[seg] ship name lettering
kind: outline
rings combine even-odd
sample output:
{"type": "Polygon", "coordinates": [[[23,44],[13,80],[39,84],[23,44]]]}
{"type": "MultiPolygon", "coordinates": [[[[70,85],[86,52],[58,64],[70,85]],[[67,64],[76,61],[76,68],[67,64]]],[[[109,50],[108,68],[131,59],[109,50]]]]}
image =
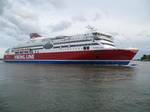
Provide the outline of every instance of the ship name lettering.
{"type": "Polygon", "coordinates": [[[24,60],[25,59],[25,55],[15,55],[15,59],[23,59],[24,60]]]}
{"type": "Polygon", "coordinates": [[[20,60],[27,60],[34,59],[34,55],[32,54],[28,54],[30,55],[15,55],[15,59],[20,60]]]}
{"type": "Polygon", "coordinates": [[[34,55],[33,54],[31,55],[26,55],[26,59],[34,59],[34,55]]]}

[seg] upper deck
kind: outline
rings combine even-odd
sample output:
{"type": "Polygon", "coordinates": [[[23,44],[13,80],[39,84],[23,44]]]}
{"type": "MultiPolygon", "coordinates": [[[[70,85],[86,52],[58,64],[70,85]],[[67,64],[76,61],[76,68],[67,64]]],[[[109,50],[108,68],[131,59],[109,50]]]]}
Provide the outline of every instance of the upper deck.
{"type": "Polygon", "coordinates": [[[80,50],[84,50],[86,46],[90,50],[97,49],[114,48],[116,48],[115,47],[112,36],[105,34],[97,32],[91,32],[93,33],[82,34],[70,36],[59,36],[52,38],[48,38],[40,36],[35,38],[32,38],[28,41],[24,43],[20,44],[16,46],[11,49],[12,52],[17,52],[17,53],[23,50],[24,51],[29,50],[34,52],[35,51],[39,52],[40,51],[58,52],[62,51],[66,50],[64,51],[80,50]]]}

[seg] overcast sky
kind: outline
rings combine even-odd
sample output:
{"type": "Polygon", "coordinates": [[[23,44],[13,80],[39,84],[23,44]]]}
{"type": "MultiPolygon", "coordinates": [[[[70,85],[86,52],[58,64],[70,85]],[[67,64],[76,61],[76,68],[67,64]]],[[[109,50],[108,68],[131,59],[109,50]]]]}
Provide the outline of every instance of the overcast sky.
{"type": "Polygon", "coordinates": [[[70,35],[78,33],[83,33],[87,31],[86,26],[91,25],[98,29],[98,31],[112,34],[114,37],[116,45],[121,48],[136,47],[140,49],[139,56],[143,53],[150,53],[150,0],[0,0],[0,57],[2,57],[4,50],[17,44],[29,39],[29,33],[36,32],[42,35],[52,37],[58,35],[70,35]]]}

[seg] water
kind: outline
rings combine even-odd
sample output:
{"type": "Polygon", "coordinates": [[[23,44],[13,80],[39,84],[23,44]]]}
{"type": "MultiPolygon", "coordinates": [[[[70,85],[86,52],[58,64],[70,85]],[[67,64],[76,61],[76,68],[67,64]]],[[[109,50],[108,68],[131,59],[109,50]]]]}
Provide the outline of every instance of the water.
{"type": "Polygon", "coordinates": [[[0,112],[150,112],[150,62],[134,62],[137,63],[136,67],[104,67],[97,65],[45,65],[23,64],[12,64],[0,62],[0,112]]]}

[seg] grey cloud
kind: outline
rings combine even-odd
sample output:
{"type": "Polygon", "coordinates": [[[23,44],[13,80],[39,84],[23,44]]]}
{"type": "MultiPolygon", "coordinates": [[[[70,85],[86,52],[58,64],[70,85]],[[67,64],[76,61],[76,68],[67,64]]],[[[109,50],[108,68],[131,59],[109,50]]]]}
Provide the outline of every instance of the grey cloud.
{"type": "Polygon", "coordinates": [[[99,13],[98,12],[93,14],[87,15],[89,14],[75,16],[72,17],[72,21],[75,22],[85,22],[96,21],[102,19],[103,15],[104,17],[105,15],[101,13],[99,13]]]}
{"type": "Polygon", "coordinates": [[[6,0],[0,0],[0,15],[3,14],[4,11],[8,4],[8,1],[6,0]]]}
{"type": "Polygon", "coordinates": [[[93,18],[93,21],[96,21],[102,18],[102,14],[98,13],[96,13],[93,18]]]}
{"type": "Polygon", "coordinates": [[[75,22],[86,22],[88,20],[82,15],[78,15],[80,16],[76,16],[72,17],[72,21],[75,22]]]}
{"type": "Polygon", "coordinates": [[[101,19],[102,15],[100,13],[96,13],[93,15],[83,15],[73,16],[72,19],[73,22],[83,22],[92,21],[96,21],[100,19],[101,19]]]}
{"type": "Polygon", "coordinates": [[[55,32],[62,31],[69,28],[70,26],[71,28],[72,23],[67,21],[61,21],[61,22],[54,25],[51,25],[50,27],[52,32],[55,32]]]}
{"type": "Polygon", "coordinates": [[[149,30],[143,30],[136,35],[136,36],[141,37],[149,37],[150,39],[150,34],[149,30]]]}
{"type": "Polygon", "coordinates": [[[0,27],[1,25],[0,30],[2,30],[4,28],[15,28],[16,27],[15,24],[12,23],[6,19],[2,17],[0,17],[0,27]]]}
{"type": "MultiPolygon", "coordinates": [[[[13,3],[13,1],[8,0],[7,3],[6,5],[5,3],[5,9],[3,6],[3,14],[1,14],[0,19],[0,29],[1,29],[0,33],[5,33],[5,35],[12,36],[10,37],[18,40],[20,40],[26,38],[25,34],[26,35],[27,35],[32,32],[40,32],[40,30],[41,30],[39,25],[38,24],[38,17],[35,13],[35,12],[31,11],[33,10],[29,8],[22,4],[18,2],[17,3],[13,3]],[[8,8],[8,7],[11,3],[11,7],[8,8]]],[[[21,0],[23,1],[25,0],[21,0]]]]}
{"type": "Polygon", "coordinates": [[[62,8],[65,8],[66,7],[65,2],[64,0],[50,0],[50,3],[54,5],[53,6],[56,8],[60,8],[58,9],[62,8]]]}
{"type": "Polygon", "coordinates": [[[45,10],[50,8],[61,9],[67,6],[65,6],[65,1],[63,0],[22,0],[22,3],[27,5],[31,5],[30,6],[35,8],[36,10],[36,8],[39,9],[45,9],[45,10]]]}
{"type": "MultiPolygon", "coordinates": [[[[14,35],[9,35],[9,31],[12,32],[11,30],[6,31],[8,32],[1,32],[0,36],[1,38],[0,44],[0,48],[8,48],[8,46],[13,46],[17,44],[18,40],[11,37],[14,35]]],[[[13,32],[13,34],[14,34],[14,33],[13,32]]]]}
{"type": "MultiPolygon", "coordinates": [[[[54,10],[51,8],[59,9],[65,6],[64,1],[65,0],[44,0],[46,1],[38,0],[16,0],[15,2],[12,0],[1,0],[0,3],[0,15],[1,13],[0,20],[0,29],[4,29],[0,32],[4,31],[7,35],[11,35],[13,37],[11,38],[21,39],[18,37],[22,37],[22,35],[27,35],[32,32],[42,33],[42,27],[39,23],[38,17],[39,18],[40,17],[40,13],[42,13],[42,11],[46,11],[50,12],[50,10],[54,10]],[[12,31],[9,31],[10,30],[12,31]]],[[[70,24],[66,22],[62,22],[61,24],[56,24],[58,25],[53,26],[53,31],[56,30],[62,30],[64,26],[64,28],[70,27],[69,26],[70,24]]]]}
{"type": "Polygon", "coordinates": [[[107,32],[114,37],[117,36],[121,35],[120,34],[116,32],[107,32]]]}
{"type": "Polygon", "coordinates": [[[38,25],[36,23],[37,20],[29,20],[19,17],[16,15],[17,16],[12,16],[10,20],[11,22],[15,24],[18,28],[19,29],[21,30],[19,31],[24,31],[26,33],[34,32],[39,30],[41,28],[38,28],[38,25]]]}

